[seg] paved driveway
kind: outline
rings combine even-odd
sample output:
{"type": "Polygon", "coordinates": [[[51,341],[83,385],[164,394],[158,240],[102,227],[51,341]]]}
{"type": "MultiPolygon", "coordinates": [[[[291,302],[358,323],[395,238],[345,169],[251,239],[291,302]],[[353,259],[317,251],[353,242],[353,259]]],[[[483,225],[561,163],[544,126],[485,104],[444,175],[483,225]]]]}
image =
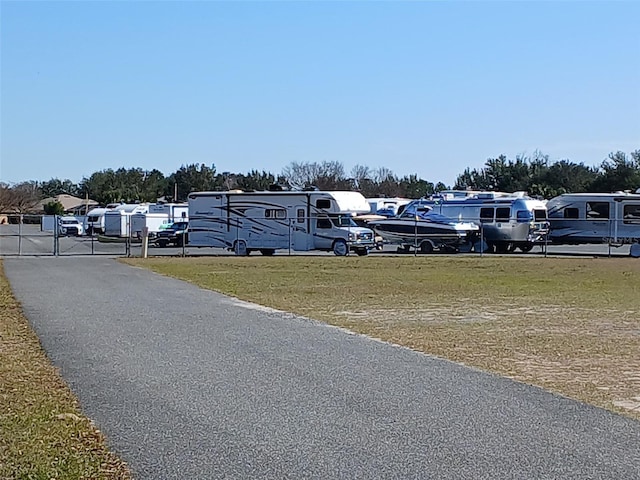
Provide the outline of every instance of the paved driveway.
{"type": "Polygon", "coordinates": [[[108,436],[111,446],[128,462],[137,479],[254,479],[338,479],[640,479],[640,423],[521,384],[284,313],[268,311],[106,258],[5,258],[5,269],[15,292],[48,353],[79,398],[83,409],[108,436]]]}

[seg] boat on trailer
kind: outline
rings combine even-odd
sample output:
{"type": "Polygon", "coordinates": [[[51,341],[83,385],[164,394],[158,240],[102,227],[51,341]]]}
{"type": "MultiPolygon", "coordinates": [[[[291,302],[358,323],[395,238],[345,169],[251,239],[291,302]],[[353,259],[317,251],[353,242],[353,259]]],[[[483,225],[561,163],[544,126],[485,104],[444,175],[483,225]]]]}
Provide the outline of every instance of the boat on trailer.
{"type": "Polygon", "coordinates": [[[399,245],[398,252],[408,252],[413,248],[423,253],[430,253],[436,250],[446,252],[468,252],[478,245],[480,228],[474,223],[456,221],[441,214],[435,213],[431,207],[422,206],[406,210],[400,215],[395,217],[373,220],[368,222],[369,226],[388,243],[399,245]]]}

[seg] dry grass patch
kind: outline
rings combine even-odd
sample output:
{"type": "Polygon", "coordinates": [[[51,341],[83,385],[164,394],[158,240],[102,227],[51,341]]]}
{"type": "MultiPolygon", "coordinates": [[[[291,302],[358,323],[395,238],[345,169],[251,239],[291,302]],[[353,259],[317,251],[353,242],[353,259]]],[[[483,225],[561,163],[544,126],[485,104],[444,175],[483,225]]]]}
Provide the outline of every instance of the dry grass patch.
{"type": "Polygon", "coordinates": [[[249,301],[318,319],[381,339],[501,374],[640,419],[640,261],[629,258],[591,259],[443,256],[343,258],[325,257],[248,257],[131,259],[126,261],[249,301]]]}
{"type": "Polygon", "coordinates": [[[77,401],[54,367],[49,362],[39,343],[38,339],[28,325],[4,275],[0,260],[0,479],[32,479],[55,480],[101,479],[110,480],[131,478],[126,466],[105,447],[104,437],[80,411],[77,401]]]}

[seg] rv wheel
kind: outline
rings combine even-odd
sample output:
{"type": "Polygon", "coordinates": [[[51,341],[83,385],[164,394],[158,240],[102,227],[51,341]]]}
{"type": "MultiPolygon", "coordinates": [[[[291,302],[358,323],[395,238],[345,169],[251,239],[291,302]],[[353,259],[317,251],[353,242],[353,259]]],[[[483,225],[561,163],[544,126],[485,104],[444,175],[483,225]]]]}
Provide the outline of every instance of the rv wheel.
{"type": "Polygon", "coordinates": [[[248,253],[246,243],[244,240],[239,240],[234,243],[234,251],[236,255],[240,256],[244,256],[248,255],[248,253]]]}
{"type": "Polygon", "coordinates": [[[368,250],[365,248],[359,248],[361,249],[357,249],[356,252],[358,256],[364,256],[368,255],[368,250]]]}
{"type": "Polygon", "coordinates": [[[260,249],[261,254],[264,256],[270,256],[274,255],[275,251],[274,249],[260,249]]]}
{"type": "Polygon", "coordinates": [[[340,240],[335,240],[333,244],[333,251],[336,256],[346,256],[348,253],[349,249],[345,240],[339,239],[340,240]]]}
{"type": "Polygon", "coordinates": [[[522,252],[525,253],[529,252],[533,248],[533,244],[523,244],[525,245],[520,245],[519,247],[522,252]]]}

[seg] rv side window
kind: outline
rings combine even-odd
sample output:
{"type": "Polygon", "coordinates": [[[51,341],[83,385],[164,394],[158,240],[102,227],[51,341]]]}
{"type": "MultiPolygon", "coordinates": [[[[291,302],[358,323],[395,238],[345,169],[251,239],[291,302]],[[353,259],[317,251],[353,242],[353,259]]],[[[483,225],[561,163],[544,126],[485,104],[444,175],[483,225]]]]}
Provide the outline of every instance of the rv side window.
{"type": "Polygon", "coordinates": [[[327,218],[321,218],[317,219],[317,228],[320,229],[331,229],[332,227],[332,222],[327,218]]]}
{"type": "Polygon", "coordinates": [[[588,219],[596,220],[609,219],[609,202],[587,202],[586,206],[587,216],[588,219]]]}
{"type": "Polygon", "coordinates": [[[494,218],[494,209],[492,208],[481,208],[480,213],[480,221],[483,222],[492,222],[494,218]]]}
{"type": "Polygon", "coordinates": [[[564,218],[576,219],[579,218],[579,209],[574,207],[564,208],[564,218]]]}
{"type": "Polygon", "coordinates": [[[305,210],[303,209],[297,209],[297,222],[300,223],[304,223],[305,215],[305,210]]]}
{"type": "Polygon", "coordinates": [[[519,223],[523,223],[531,221],[532,217],[532,213],[527,210],[518,210],[516,214],[517,220],[519,223]]]}
{"type": "Polygon", "coordinates": [[[286,217],[286,210],[282,209],[265,209],[265,218],[281,219],[285,219],[286,217]]]}
{"type": "Polygon", "coordinates": [[[510,208],[497,208],[496,211],[496,221],[499,222],[508,222],[510,217],[510,208]]]}
{"type": "Polygon", "coordinates": [[[330,200],[328,199],[318,199],[316,202],[316,207],[322,209],[330,209],[331,205],[330,200]]]}
{"type": "Polygon", "coordinates": [[[624,223],[640,223],[640,203],[635,205],[624,205],[623,211],[623,215],[624,223]]]}

